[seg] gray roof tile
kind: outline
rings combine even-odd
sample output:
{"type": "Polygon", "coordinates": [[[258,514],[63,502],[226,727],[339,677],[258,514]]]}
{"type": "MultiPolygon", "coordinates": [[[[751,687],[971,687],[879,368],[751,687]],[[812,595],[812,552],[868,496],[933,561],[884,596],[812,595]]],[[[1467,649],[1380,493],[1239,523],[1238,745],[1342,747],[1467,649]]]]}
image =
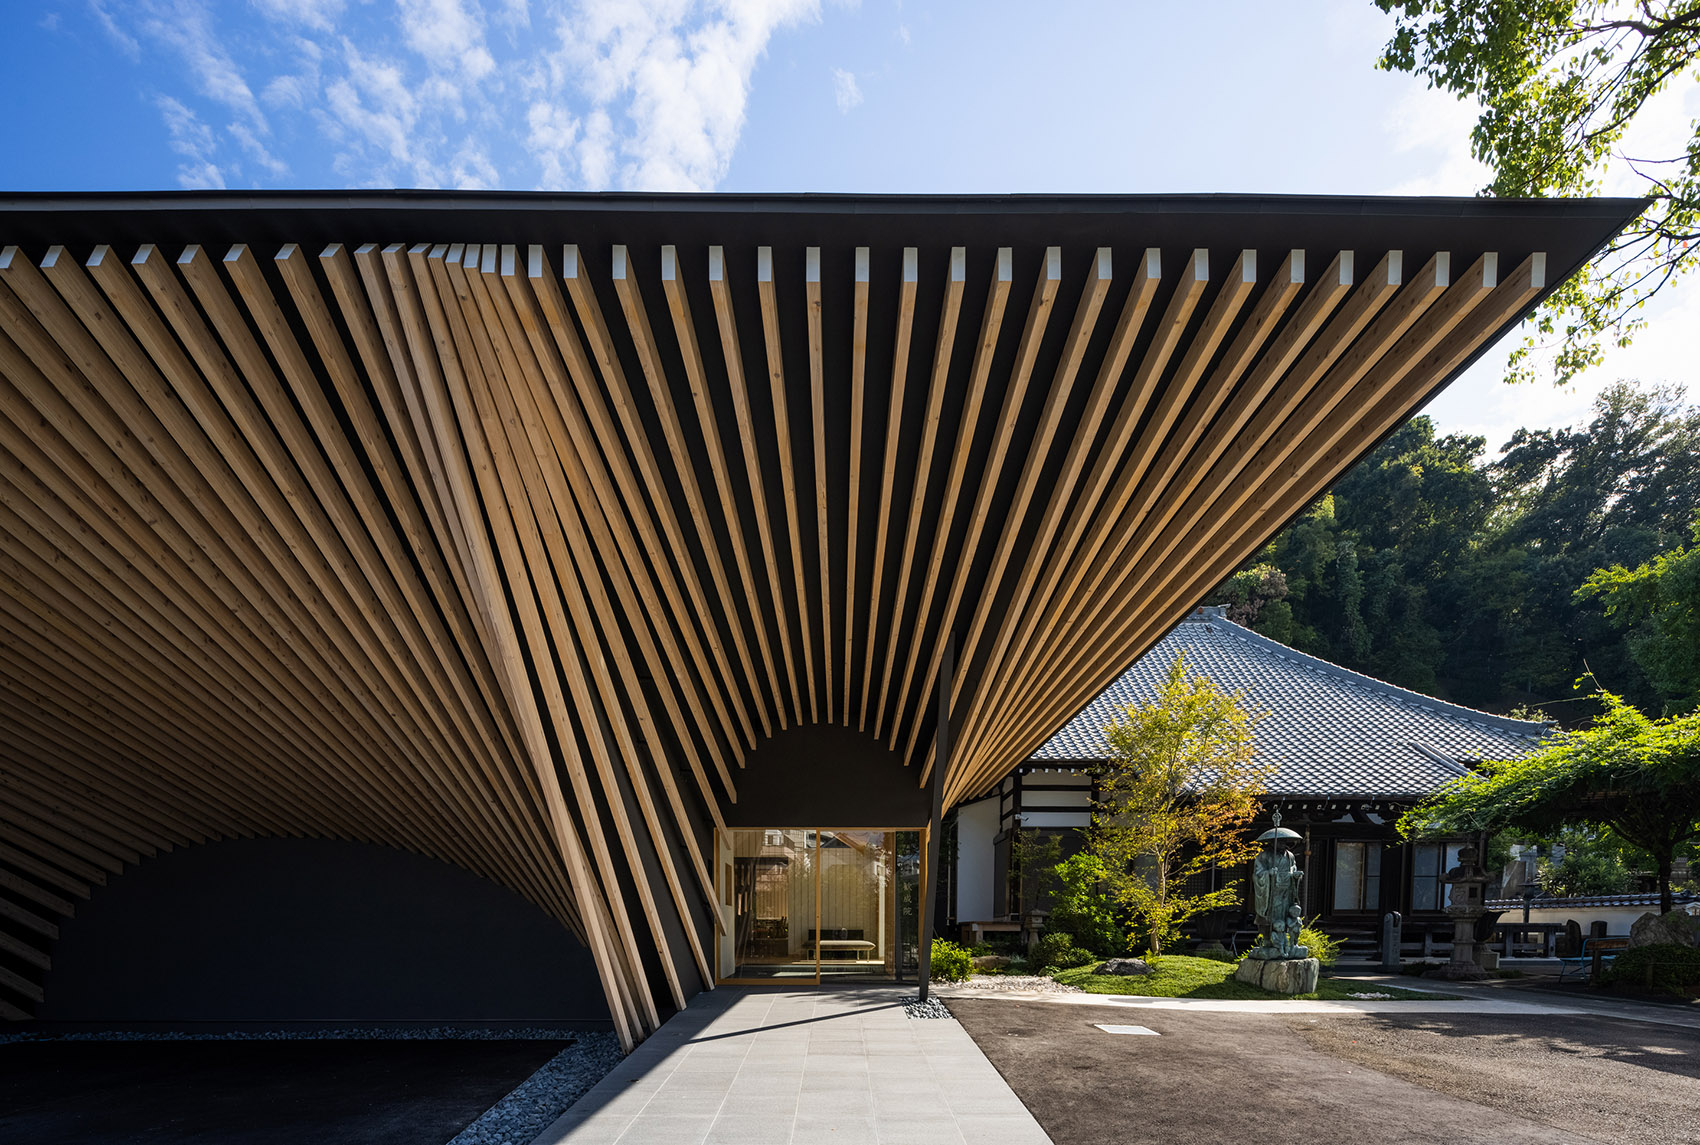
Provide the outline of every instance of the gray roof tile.
{"type": "Polygon", "coordinates": [[[1094,760],[1107,756],[1104,729],[1125,706],[1153,699],[1176,656],[1184,650],[1189,671],[1206,676],[1221,688],[1244,692],[1250,710],[1268,712],[1254,730],[1258,760],[1274,766],[1268,790],[1279,795],[1410,796],[1425,794],[1464,772],[1458,761],[1515,758],[1529,753],[1547,731],[1543,724],[1506,718],[1451,704],[1368,677],[1286,647],[1227,620],[1216,607],[1195,610],[1029,759],[1035,763],[1094,760]]]}

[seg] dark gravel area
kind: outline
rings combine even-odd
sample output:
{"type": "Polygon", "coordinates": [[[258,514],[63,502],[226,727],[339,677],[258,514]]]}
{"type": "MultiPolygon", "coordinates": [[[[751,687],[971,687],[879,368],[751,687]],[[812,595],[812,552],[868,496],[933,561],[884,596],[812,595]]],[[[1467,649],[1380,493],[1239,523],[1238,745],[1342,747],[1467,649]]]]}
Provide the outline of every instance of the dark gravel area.
{"type": "Polygon", "coordinates": [[[0,1141],[38,1145],[177,1145],[181,1143],[232,1145],[297,1145],[304,1142],[334,1142],[340,1145],[442,1145],[562,1051],[567,1041],[414,1040],[142,1041],[43,1040],[0,1044],[0,1141]]]}
{"type": "Polygon", "coordinates": [[[1330,1018],[1313,1022],[1294,1017],[1285,1021],[1312,1049],[1446,1094],[1615,1145],[1693,1145],[1700,1140],[1700,1029],[1600,1016],[1508,1017],[1488,1015],[1382,1015],[1345,1020],[1330,1018]]]}
{"type": "MultiPolygon", "coordinates": [[[[1437,1064],[1426,1078],[1397,1076],[1381,1068],[1383,1057],[1440,1037],[1412,1026],[1455,1023],[1453,1016],[1267,1015],[951,998],[950,1008],[1057,1145],[1246,1145],[1585,1145],[1603,1143],[1700,1142],[1700,1137],[1657,1137],[1655,1127],[1674,1125],[1676,1104],[1692,1105],[1700,1089],[1690,1075],[1622,1060],[1627,1076],[1595,1072],[1599,1060],[1552,1049],[1530,1059],[1530,1080],[1557,1090],[1580,1091],[1564,1126],[1509,1104],[1494,1108],[1468,1087],[1473,1053],[1468,1036],[1451,1037],[1458,1084],[1433,1084],[1443,1071],[1437,1064]],[[1625,1088],[1609,1114],[1584,1115],[1587,1089],[1603,1085],[1625,1088]],[[1143,1025],[1160,1037],[1113,1035],[1096,1029],[1094,1023],[1143,1025]],[[1381,1051],[1362,1048],[1373,1031],[1381,1051]]],[[[1493,1030],[1526,1034],[1531,1055],[1549,1025],[1566,1024],[1575,1040],[1586,1040],[1593,1019],[1496,1017],[1482,1020],[1493,1030]]],[[[1672,1046],[1692,1031],[1629,1025],[1617,1035],[1649,1047],[1672,1046]]],[[[1492,1073],[1480,1077],[1483,1087],[1500,1084],[1492,1073]]],[[[1648,1048],[1647,1058],[1661,1061],[1669,1055],[1648,1048]]],[[[1692,1134],[1700,1123],[1689,1113],[1686,1131],[1692,1134]]]]}

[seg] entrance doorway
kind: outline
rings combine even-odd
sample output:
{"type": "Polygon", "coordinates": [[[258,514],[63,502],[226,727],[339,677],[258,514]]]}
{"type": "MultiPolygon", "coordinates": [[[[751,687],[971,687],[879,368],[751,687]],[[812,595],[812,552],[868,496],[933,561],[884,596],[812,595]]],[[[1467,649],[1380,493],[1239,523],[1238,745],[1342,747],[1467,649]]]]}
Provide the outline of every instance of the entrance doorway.
{"type": "Polygon", "coordinates": [[[717,945],[717,978],[720,982],[809,984],[821,981],[912,981],[918,969],[919,897],[922,846],[920,830],[808,829],[735,829],[716,832],[718,898],[723,926],[717,945]]]}

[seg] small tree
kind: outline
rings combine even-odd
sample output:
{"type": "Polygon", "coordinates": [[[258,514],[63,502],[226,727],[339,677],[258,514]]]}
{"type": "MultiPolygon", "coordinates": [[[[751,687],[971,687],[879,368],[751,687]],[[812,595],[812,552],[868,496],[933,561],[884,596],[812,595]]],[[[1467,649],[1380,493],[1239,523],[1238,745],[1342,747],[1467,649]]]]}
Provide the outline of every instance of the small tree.
{"type": "Polygon", "coordinates": [[[1110,896],[1128,910],[1155,954],[1176,937],[1181,923],[1199,913],[1239,904],[1235,886],[1190,896],[1182,891],[1187,879],[1214,866],[1233,867],[1250,860],[1257,847],[1245,837],[1264,787],[1264,772],[1253,765],[1253,717],[1243,710],[1241,693],[1224,693],[1203,676],[1187,677],[1184,655],[1177,657],[1157,697],[1150,704],[1129,706],[1106,731],[1111,754],[1100,778],[1099,801],[1093,812],[1088,846],[1099,861],[1110,896]]]}
{"type": "Polygon", "coordinates": [[[1506,828],[1544,834],[1572,823],[1610,831],[1617,838],[1649,853],[1656,867],[1663,913],[1672,910],[1671,873],[1677,849],[1700,838],[1700,713],[1654,721],[1613,694],[1600,693],[1607,710],[1589,728],[1555,736],[1544,747],[1522,760],[1484,764],[1481,771],[1451,782],[1401,818],[1399,828],[1407,837],[1462,834],[1506,828]]]}

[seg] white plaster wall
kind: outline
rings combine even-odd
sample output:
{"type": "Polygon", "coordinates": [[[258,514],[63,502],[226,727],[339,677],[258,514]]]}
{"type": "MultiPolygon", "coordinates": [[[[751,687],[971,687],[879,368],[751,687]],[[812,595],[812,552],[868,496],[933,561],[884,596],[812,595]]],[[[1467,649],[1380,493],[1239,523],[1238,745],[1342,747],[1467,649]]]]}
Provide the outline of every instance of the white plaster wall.
{"type": "Polygon", "coordinates": [[[999,799],[994,797],[961,806],[957,812],[956,914],[959,921],[984,921],[993,919],[993,842],[998,830],[999,799]]]}

